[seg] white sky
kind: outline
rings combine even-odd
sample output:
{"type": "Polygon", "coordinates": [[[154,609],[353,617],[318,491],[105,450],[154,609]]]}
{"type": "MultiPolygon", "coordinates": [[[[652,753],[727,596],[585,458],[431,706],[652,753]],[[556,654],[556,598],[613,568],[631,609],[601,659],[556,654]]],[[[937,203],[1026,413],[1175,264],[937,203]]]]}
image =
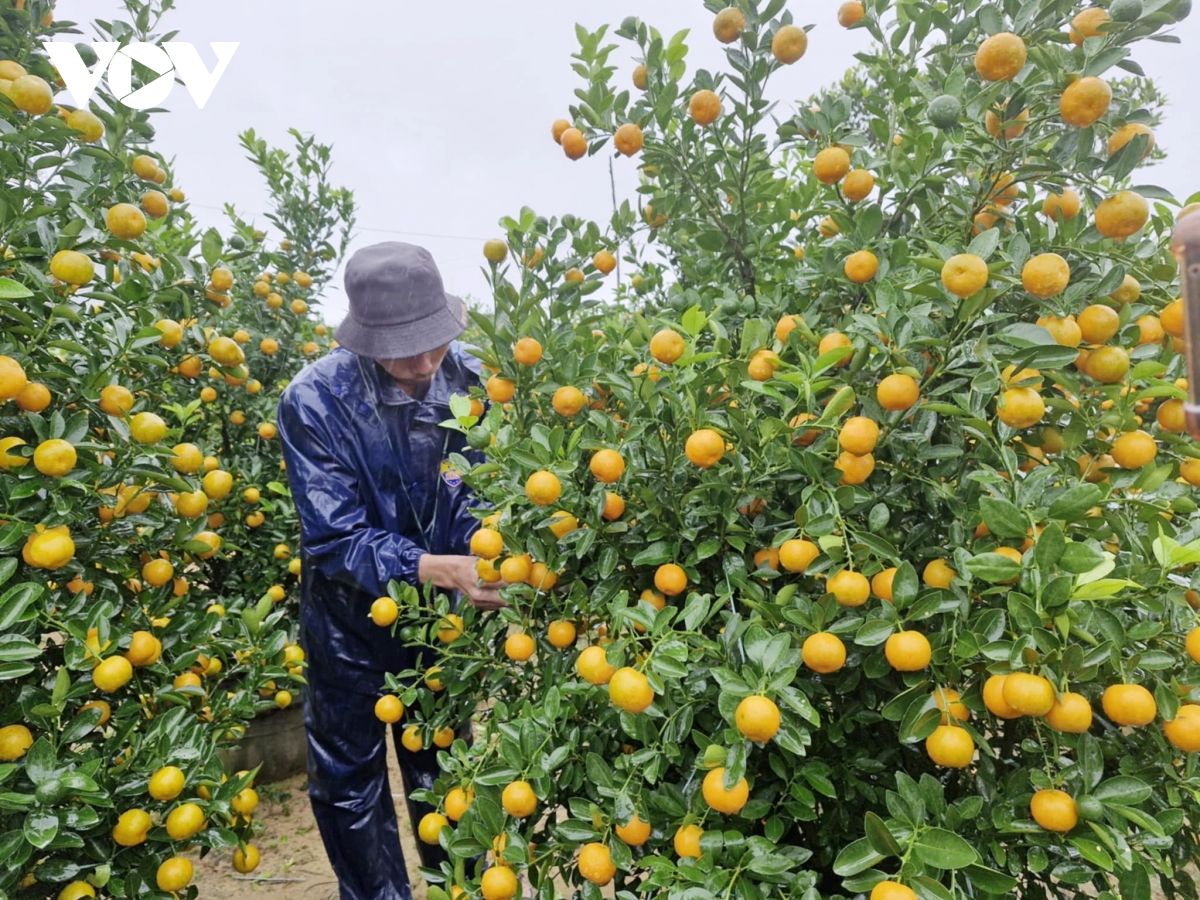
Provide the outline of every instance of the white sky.
{"type": "MultiPolygon", "coordinates": [[[[482,241],[501,234],[497,221],[527,205],[542,215],[572,214],[605,221],[611,211],[607,152],[576,162],[568,161],[550,137],[551,122],[566,115],[581,79],[570,69],[577,22],[592,30],[636,13],[667,36],[690,27],[688,69],[723,67],[723,48],[711,37],[711,15],[698,0],[523,0],[515,4],[467,0],[430,6],[392,0],[180,0],[166,22],[213,64],[209,41],[240,41],[240,47],[202,112],[178,84],[165,105],[172,111],[157,117],[157,149],[174,162],[175,183],[186,191],[194,213],[206,224],[225,225],[221,206],[230,201],[244,214],[261,218],[267,199],[260,177],[238,144],[237,133],[251,127],[272,146],[291,146],[290,127],[334,145],[334,183],[354,190],[359,209],[358,232],[350,249],[383,240],[403,240],[425,245],[437,261],[449,292],[487,298],[480,266],[482,241]]],[[[1141,41],[1132,54],[1171,100],[1155,140],[1170,153],[1168,161],[1136,176],[1185,197],[1200,189],[1200,101],[1190,80],[1200,42],[1200,12],[1174,29],[1182,45],[1141,41]]],[[[791,103],[838,79],[872,41],[864,30],[847,31],[836,24],[837,0],[814,4],[793,0],[789,5],[799,25],[815,23],[806,57],[774,78],[772,98],[791,103]]],[[[118,0],[58,0],[55,17],[82,23],[116,16],[118,0]]],[[[339,274],[326,291],[322,313],[334,325],[345,315],[346,303],[339,274]]],[[[618,199],[633,195],[637,160],[616,161],[618,199]]],[[[613,61],[627,80],[634,45],[617,38],[613,61]]],[[[96,39],[85,26],[83,40],[96,39]]]]}

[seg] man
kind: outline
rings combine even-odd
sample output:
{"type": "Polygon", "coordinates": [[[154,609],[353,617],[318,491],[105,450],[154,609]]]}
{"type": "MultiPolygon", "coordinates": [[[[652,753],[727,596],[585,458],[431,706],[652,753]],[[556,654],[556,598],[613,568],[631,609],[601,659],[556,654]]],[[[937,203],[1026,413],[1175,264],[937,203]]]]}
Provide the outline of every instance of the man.
{"type": "MultiPolygon", "coordinates": [[[[467,513],[473,497],[448,459],[455,452],[471,457],[460,434],[438,426],[450,416],[449,399],[479,383],[479,365],[456,342],[466,325],[463,301],[445,293],[439,271],[426,249],[389,241],[361,249],[348,261],[344,275],[350,313],[334,333],[340,347],[302,371],[280,397],[278,421],[291,488],[301,524],[302,583],[299,637],[309,663],[304,697],[310,797],[323,842],[338,878],[342,900],[411,900],[386,767],[385,727],[373,714],[385,673],[418,665],[415,653],[368,618],[369,608],[393,579],[459,592],[481,610],[502,606],[497,586],[480,586],[468,542],[478,523],[467,513]]],[[[414,753],[402,750],[399,760],[405,791],[431,787],[438,772],[434,749],[414,753]]],[[[444,856],[438,848],[421,845],[422,864],[436,866],[444,856]]],[[[427,807],[408,802],[414,826],[427,807]]]]}

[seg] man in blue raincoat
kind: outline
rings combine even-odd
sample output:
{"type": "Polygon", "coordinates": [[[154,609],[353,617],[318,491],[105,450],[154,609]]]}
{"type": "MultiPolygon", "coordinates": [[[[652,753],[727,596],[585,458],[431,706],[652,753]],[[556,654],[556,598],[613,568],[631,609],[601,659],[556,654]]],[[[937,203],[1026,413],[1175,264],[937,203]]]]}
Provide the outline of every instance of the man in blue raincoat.
{"type": "MultiPolygon", "coordinates": [[[[479,365],[456,341],[466,326],[465,304],[444,292],[441,276],[426,249],[388,241],[356,251],[344,270],[350,312],[334,334],[340,346],[299,373],[282,395],[277,418],[290,484],[301,523],[302,580],[300,638],[308,663],[304,697],[310,797],[322,838],[339,882],[341,900],[411,900],[386,766],[385,726],[373,714],[384,676],[418,664],[414,651],[371,622],[367,613],[391,579],[456,591],[479,609],[503,606],[496,586],[480,586],[468,542],[478,523],[468,512],[473,497],[449,459],[453,452],[471,458],[461,434],[438,426],[450,416],[449,399],[479,384],[479,365]]],[[[433,748],[417,753],[401,751],[399,760],[405,791],[431,787],[438,772],[433,748]]],[[[438,865],[441,849],[421,844],[422,865],[438,865]]],[[[413,825],[428,808],[409,802],[413,825]]]]}

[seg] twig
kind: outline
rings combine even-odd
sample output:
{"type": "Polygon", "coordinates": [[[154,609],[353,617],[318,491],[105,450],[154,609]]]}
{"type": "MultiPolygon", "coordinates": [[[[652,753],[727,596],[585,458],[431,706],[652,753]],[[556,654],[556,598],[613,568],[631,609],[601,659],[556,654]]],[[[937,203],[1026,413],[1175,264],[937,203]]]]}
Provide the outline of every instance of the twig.
{"type": "MultiPolygon", "coordinates": [[[[610,180],[610,186],[613,208],[613,215],[615,219],[618,210],[615,186],[615,177],[613,163],[613,157],[610,155],[608,159],[610,180]]],[[[621,258],[620,247],[616,253],[617,265],[617,283],[620,284],[621,272],[620,266],[621,264],[621,258]]]]}
{"type": "Polygon", "coordinates": [[[308,880],[304,878],[286,878],[260,877],[249,875],[233,875],[229,877],[233,880],[248,882],[264,883],[271,884],[303,883],[308,880]]]}

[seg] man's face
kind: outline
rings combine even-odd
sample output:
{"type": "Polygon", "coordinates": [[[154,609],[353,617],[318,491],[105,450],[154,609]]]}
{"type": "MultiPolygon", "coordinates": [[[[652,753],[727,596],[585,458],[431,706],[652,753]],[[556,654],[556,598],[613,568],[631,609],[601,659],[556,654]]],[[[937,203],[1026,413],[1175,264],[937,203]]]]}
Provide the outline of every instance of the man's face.
{"type": "Polygon", "coordinates": [[[376,360],[402,389],[411,394],[415,391],[421,392],[430,385],[449,348],[449,343],[416,357],[376,360]]]}

